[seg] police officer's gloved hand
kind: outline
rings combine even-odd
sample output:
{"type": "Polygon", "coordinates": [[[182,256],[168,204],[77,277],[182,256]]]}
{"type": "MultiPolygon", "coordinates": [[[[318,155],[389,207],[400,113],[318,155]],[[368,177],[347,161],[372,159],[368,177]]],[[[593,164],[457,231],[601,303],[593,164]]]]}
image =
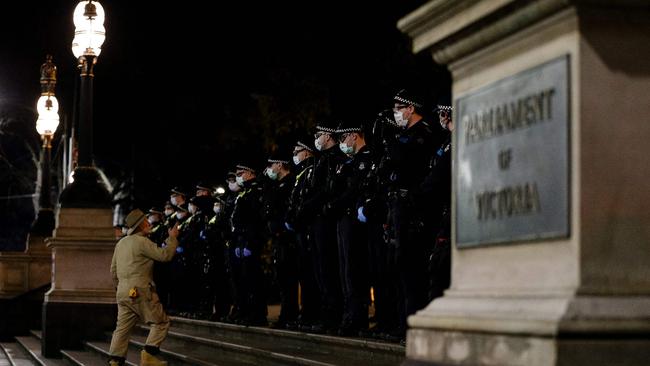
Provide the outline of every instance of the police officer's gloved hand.
{"type": "Polygon", "coordinates": [[[285,222],[284,225],[286,229],[290,231],[294,231],[294,229],[291,224],[290,224],[287,222],[285,222]]]}
{"type": "Polygon", "coordinates": [[[248,248],[244,248],[243,251],[243,255],[244,257],[248,257],[252,255],[252,253],[248,248]]]}
{"type": "Polygon", "coordinates": [[[235,251],[235,255],[238,259],[239,258],[241,257],[241,253],[240,253],[241,251],[239,247],[236,247],[234,253],[235,251]]]}
{"type": "Polygon", "coordinates": [[[367,222],[367,219],[365,215],[364,214],[364,206],[360,206],[357,211],[358,215],[358,217],[357,217],[360,222],[365,223],[367,222]]]}

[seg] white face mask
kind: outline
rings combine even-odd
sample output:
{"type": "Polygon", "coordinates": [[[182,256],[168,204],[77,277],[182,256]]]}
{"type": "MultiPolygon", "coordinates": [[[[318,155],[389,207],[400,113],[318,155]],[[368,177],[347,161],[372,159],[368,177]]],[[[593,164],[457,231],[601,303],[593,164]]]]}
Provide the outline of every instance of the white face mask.
{"type": "Polygon", "coordinates": [[[221,211],[221,205],[217,205],[213,207],[213,210],[215,214],[219,214],[221,211]]]}
{"type": "Polygon", "coordinates": [[[350,154],[353,153],[353,148],[352,146],[348,146],[345,142],[339,144],[339,147],[342,152],[346,154],[350,154]]]}
{"type": "Polygon", "coordinates": [[[172,205],[176,206],[178,205],[177,198],[176,196],[172,197],[171,197],[170,201],[172,205]]]}
{"type": "Polygon", "coordinates": [[[195,205],[191,204],[189,205],[188,206],[188,210],[190,214],[192,214],[196,213],[197,209],[195,205]]]}
{"type": "Polygon", "coordinates": [[[185,215],[185,213],[183,212],[177,212],[176,214],[176,218],[179,220],[183,219],[185,215]]]}
{"type": "Polygon", "coordinates": [[[299,157],[300,156],[295,155],[297,156],[293,156],[293,161],[295,165],[299,165],[301,161],[299,157]]]}
{"type": "Polygon", "coordinates": [[[314,142],[315,147],[318,151],[322,151],[323,146],[320,141],[320,138],[316,138],[314,142]]]}
{"type": "Polygon", "coordinates": [[[167,209],[164,211],[165,215],[165,216],[169,216],[173,214],[174,212],[174,210],[172,209],[167,209]]]}
{"type": "Polygon", "coordinates": [[[153,225],[154,224],[158,222],[159,221],[156,217],[152,216],[149,216],[151,217],[147,217],[149,218],[147,219],[149,223],[153,225]]]}
{"type": "Polygon", "coordinates": [[[399,112],[394,112],[394,117],[396,122],[398,126],[403,127],[407,126],[408,123],[408,119],[405,119],[402,111],[397,111],[399,112]]]}
{"type": "Polygon", "coordinates": [[[267,176],[272,180],[277,180],[278,176],[278,172],[277,174],[272,168],[267,168],[266,173],[267,176]]]}
{"type": "Polygon", "coordinates": [[[228,182],[228,186],[230,191],[235,192],[239,191],[240,190],[240,186],[236,183],[238,182],[228,182]]]}
{"type": "Polygon", "coordinates": [[[236,178],[236,182],[240,187],[244,185],[244,180],[242,176],[237,176],[236,178]]]}

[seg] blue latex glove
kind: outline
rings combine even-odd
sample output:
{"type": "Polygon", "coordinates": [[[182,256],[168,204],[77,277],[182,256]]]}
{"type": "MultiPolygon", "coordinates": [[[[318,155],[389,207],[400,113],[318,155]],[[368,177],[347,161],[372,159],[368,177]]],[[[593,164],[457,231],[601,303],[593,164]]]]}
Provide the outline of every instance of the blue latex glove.
{"type": "Polygon", "coordinates": [[[241,256],[241,250],[238,246],[236,249],[235,247],[235,256],[238,258],[242,257],[241,256]]]}
{"type": "Polygon", "coordinates": [[[180,246],[177,246],[176,251],[178,253],[182,253],[184,252],[184,248],[180,246]]]}
{"type": "Polygon", "coordinates": [[[360,222],[365,223],[367,222],[367,218],[365,216],[363,212],[364,208],[362,205],[361,207],[359,207],[357,211],[358,215],[358,217],[357,217],[360,222]]]}
{"type": "Polygon", "coordinates": [[[294,228],[287,222],[285,222],[284,225],[286,229],[290,231],[294,231],[294,228]]]}
{"type": "Polygon", "coordinates": [[[244,257],[248,257],[251,256],[252,252],[247,248],[244,248],[243,251],[243,255],[244,257]]]}

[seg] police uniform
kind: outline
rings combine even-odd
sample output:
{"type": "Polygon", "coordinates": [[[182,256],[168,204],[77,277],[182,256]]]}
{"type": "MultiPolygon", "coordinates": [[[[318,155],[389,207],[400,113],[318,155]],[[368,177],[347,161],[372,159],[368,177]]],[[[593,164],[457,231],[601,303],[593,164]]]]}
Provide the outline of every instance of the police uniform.
{"type": "MultiPolygon", "coordinates": [[[[429,301],[441,296],[450,284],[451,260],[451,246],[450,242],[451,228],[451,166],[452,150],[451,133],[448,134],[431,159],[428,175],[421,186],[422,191],[426,194],[431,194],[434,198],[431,205],[434,216],[432,237],[436,240],[432,243],[432,251],[429,257],[429,301]]],[[[438,112],[447,113],[451,119],[452,107],[448,105],[442,104],[437,107],[438,112]]]]}
{"type": "MultiPolygon", "coordinates": [[[[339,273],[344,303],[343,317],[338,334],[344,336],[357,335],[368,328],[368,309],[370,293],[368,279],[368,238],[365,224],[358,220],[358,214],[359,200],[362,195],[362,183],[368,174],[372,164],[371,153],[365,144],[355,153],[339,165],[334,178],[332,198],[328,204],[328,208],[337,219],[337,237],[339,257],[339,273]]],[[[337,134],[355,133],[362,134],[361,127],[351,124],[343,126],[337,130],[337,134]]]]}
{"type": "MultiPolygon", "coordinates": [[[[406,329],[406,317],[427,306],[427,272],[430,237],[430,198],[416,194],[426,175],[436,137],[430,124],[422,118],[400,132],[390,152],[391,172],[389,178],[390,185],[389,192],[389,242],[395,250],[397,266],[400,278],[400,299],[404,299],[401,305],[400,328],[403,333],[406,329]]],[[[423,106],[407,90],[401,90],[395,97],[395,103],[412,106],[417,110],[423,106]]]]}
{"type": "Polygon", "coordinates": [[[220,205],[221,209],[212,216],[205,226],[204,238],[211,262],[208,268],[209,273],[209,288],[203,289],[210,293],[210,297],[214,306],[214,311],[210,318],[211,320],[220,321],[225,321],[229,313],[232,299],[230,286],[226,264],[226,253],[227,249],[226,242],[228,235],[230,232],[229,217],[224,210],[224,203],[219,197],[216,201],[220,205]]]}
{"type": "MultiPolygon", "coordinates": [[[[298,248],[298,278],[300,285],[300,301],[301,307],[299,316],[295,323],[288,325],[289,329],[311,331],[312,327],[319,317],[320,303],[319,290],[315,275],[313,249],[313,238],[310,225],[310,216],[303,213],[303,203],[308,196],[314,169],[315,157],[309,156],[297,165],[294,186],[291,192],[289,203],[289,208],[286,215],[286,227],[295,232],[298,248]]],[[[303,138],[296,143],[296,150],[307,150],[314,154],[314,149],[307,138],[303,138]]]]}
{"type": "MultiPolygon", "coordinates": [[[[153,354],[158,353],[150,349],[158,349],[165,337],[169,328],[169,318],[165,313],[157,295],[153,281],[152,272],[154,261],[168,262],[173,258],[178,243],[175,237],[168,237],[165,247],[159,247],[140,232],[133,233],[146,218],[143,212],[136,209],[127,216],[126,221],[129,228],[128,235],[120,240],[116,245],[111,263],[110,271],[114,282],[117,288],[116,295],[118,310],[116,329],[113,334],[109,353],[113,359],[123,360],[127,353],[130,332],[138,320],[142,320],[151,327],[146,343],[146,347],[142,354],[142,365],[153,354]]],[[[151,364],[157,364],[154,359],[151,364]]]]}
{"type": "MultiPolygon", "coordinates": [[[[239,308],[238,318],[242,323],[250,325],[267,325],[267,309],[264,295],[264,278],[262,270],[261,255],[265,240],[264,236],[265,224],[262,215],[263,210],[262,203],[262,187],[255,178],[243,182],[242,189],[237,197],[231,219],[234,247],[233,270],[233,276],[236,287],[236,304],[239,308]]],[[[255,171],[250,165],[242,164],[236,167],[241,170],[255,171]]]]}
{"type": "MultiPolygon", "coordinates": [[[[332,148],[323,150],[315,163],[312,176],[309,181],[306,197],[303,203],[303,213],[309,218],[313,237],[313,246],[312,255],[314,263],[315,277],[320,290],[322,326],[327,330],[332,330],[339,326],[342,318],[343,304],[339,268],[337,236],[337,219],[331,210],[327,210],[327,206],[334,194],[332,190],[337,169],[347,158],[335,144],[332,148]]],[[[335,134],[338,122],[330,120],[318,125],[315,129],[319,132],[335,134]]]]}
{"type": "MultiPolygon", "coordinates": [[[[298,286],[299,280],[298,263],[298,251],[295,234],[287,229],[284,224],[289,206],[289,202],[292,190],[295,184],[295,176],[288,172],[283,178],[277,176],[276,180],[270,179],[264,191],[264,215],[267,223],[267,227],[271,240],[273,254],[274,270],[280,291],[281,308],[278,323],[274,326],[282,328],[297,320],[299,310],[298,305],[298,286]]],[[[289,167],[290,160],[282,156],[275,155],[268,159],[269,165],[279,163],[289,167]]]]}
{"type": "Polygon", "coordinates": [[[193,300],[192,286],[191,282],[192,278],[191,273],[191,240],[189,240],[191,236],[190,226],[188,223],[191,216],[188,211],[187,202],[179,206],[176,206],[176,221],[179,230],[178,239],[179,243],[176,249],[177,254],[171,262],[169,271],[170,277],[169,307],[171,313],[186,316],[190,314],[194,307],[195,303],[193,300]]]}

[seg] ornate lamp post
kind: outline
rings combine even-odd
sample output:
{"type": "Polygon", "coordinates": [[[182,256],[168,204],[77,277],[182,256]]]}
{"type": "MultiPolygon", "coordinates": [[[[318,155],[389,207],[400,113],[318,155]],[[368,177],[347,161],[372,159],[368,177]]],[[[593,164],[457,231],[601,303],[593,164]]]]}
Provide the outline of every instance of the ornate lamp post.
{"type": "Polygon", "coordinates": [[[99,183],[99,175],[94,167],[92,159],[93,147],[93,89],[94,67],[101,52],[101,47],[105,39],[105,30],[104,25],[105,15],[104,10],[99,2],[90,0],[81,0],[74,10],[73,19],[76,28],[74,38],[72,42],[72,51],[77,59],[80,72],[80,85],[79,112],[78,165],[74,172],[74,181],[61,193],[61,207],[110,207],[110,197],[104,186],[99,183]]]}
{"type": "Polygon", "coordinates": [[[36,130],[41,135],[43,142],[43,146],[41,158],[40,181],[39,210],[37,218],[32,227],[31,233],[45,236],[50,236],[54,227],[54,216],[51,198],[51,177],[50,168],[51,142],[53,135],[59,124],[59,117],[58,112],[59,106],[57,98],[55,96],[56,74],[56,66],[53,64],[51,55],[46,55],[46,61],[41,67],[40,73],[41,95],[37,103],[38,118],[36,122],[36,130]]]}

